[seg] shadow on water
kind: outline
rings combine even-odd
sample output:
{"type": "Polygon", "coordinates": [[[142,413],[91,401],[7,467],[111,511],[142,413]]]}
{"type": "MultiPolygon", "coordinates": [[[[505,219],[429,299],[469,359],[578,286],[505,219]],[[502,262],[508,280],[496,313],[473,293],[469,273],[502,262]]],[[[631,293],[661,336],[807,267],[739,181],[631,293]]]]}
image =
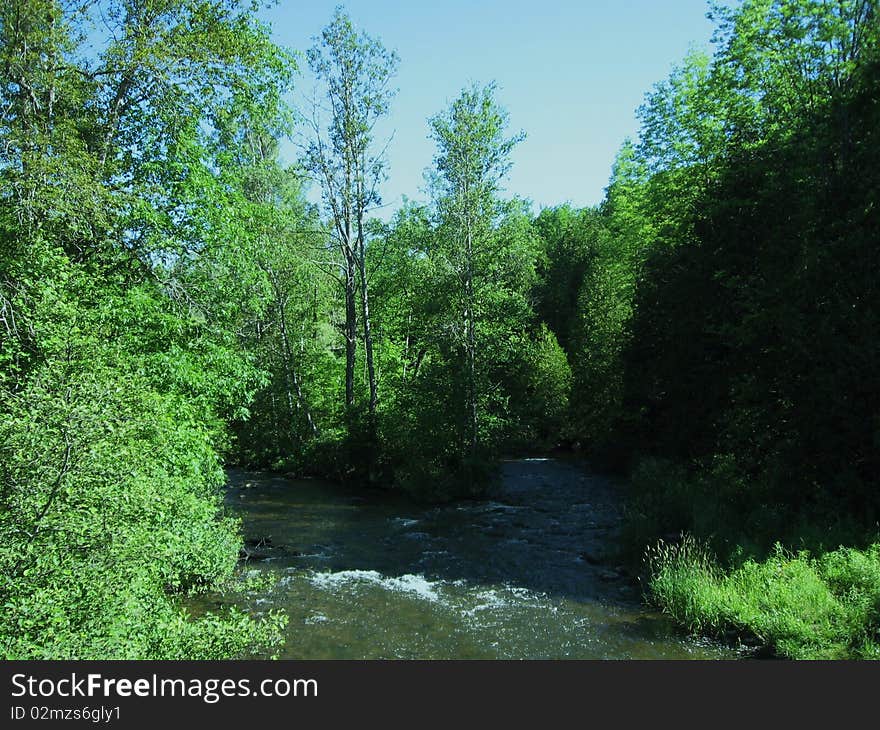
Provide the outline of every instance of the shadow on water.
{"type": "MultiPolygon", "coordinates": [[[[244,602],[251,611],[282,608],[290,615],[289,638],[282,656],[293,658],[719,658],[734,656],[728,649],[683,637],[668,621],[641,606],[639,592],[613,560],[620,520],[618,496],[608,479],[588,473],[578,464],[548,458],[505,461],[499,486],[489,500],[426,507],[392,495],[369,495],[346,487],[310,480],[289,480],[277,475],[231,470],[227,502],[243,521],[248,557],[242,570],[271,573],[275,587],[244,602]]],[[[213,606],[239,601],[224,595],[203,600],[213,606]]]]}

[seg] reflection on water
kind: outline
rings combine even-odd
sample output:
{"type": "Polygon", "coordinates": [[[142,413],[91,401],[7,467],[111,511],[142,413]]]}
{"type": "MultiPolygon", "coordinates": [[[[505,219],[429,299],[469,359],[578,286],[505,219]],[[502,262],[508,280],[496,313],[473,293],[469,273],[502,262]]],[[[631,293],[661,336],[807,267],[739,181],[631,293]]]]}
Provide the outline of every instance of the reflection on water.
{"type": "Polygon", "coordinates": [[[617,500],[609,482],[565,461],[528,459],[505,462],[498,491],[488,500],[430,508],[386,496],[367,498],[356,490],[311,480],[289,480],[270,474],[231,470],[227,502],[243,518],[248,558],[241,570],[270,573],[273,588],[249,599],[213,595],[200,600],[200,609],[236,602],[257,613],[279,607],[291,616],[283,657],[305,659],[342,658],[720,658],[734,655],[727,649],[685,638],[663,618],[641,607],[638,592],[613,561],[613,547],[619,523],[617,500]]]}

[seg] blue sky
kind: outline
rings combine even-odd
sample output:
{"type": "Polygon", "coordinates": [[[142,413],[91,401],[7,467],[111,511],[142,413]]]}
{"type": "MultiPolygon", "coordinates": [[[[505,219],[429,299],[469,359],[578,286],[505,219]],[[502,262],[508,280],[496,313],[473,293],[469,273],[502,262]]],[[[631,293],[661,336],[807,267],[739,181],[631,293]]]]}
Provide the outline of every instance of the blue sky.
{"type": "MultiPolygon", "coordinates": [[[[708,47],[713,25],[705,18],[706,0],[641,0],[544,2],[500,1],[392,2],[388,0],[351,0],[343,5],[356,24],[400,54],[400,65],[395,86],[399,89],[387,124],[380,131],[385,135],[395,132],[389,152],[390,178],[381,191],[386,207],[380,214],[385,219],[399,206],[402,196],[425,201],[423,172],[431,163],[435,146],[428,138],[427,118],[445,108],[465,85],[495,81],[498,85],[497,100],[509,111],[511,131],[523,130],[528,137],[513,153],[513,166],[505,186],[507,193],[532,200],[535,209],[568,201],[579,207],[601,202],[614,156],[625,138],[637,134],[635,111],[652,85],[663,79],[691,47],[708,47]]],[[[280,1],[261,15],[272,24],[275,41],[302,52],[329,21],[339,0],[280,1]]],[[[300,101],[314,86],[303,57],[293,101],[300,101]]],[[[289,160],[296,154],[294,144],[285,144],[282,151],[289,160]]]]}

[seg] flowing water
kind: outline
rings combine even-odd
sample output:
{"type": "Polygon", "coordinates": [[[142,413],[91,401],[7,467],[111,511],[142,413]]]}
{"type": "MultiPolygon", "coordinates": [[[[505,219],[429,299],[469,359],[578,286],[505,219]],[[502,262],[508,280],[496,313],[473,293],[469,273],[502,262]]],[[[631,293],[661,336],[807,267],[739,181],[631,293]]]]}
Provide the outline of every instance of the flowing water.
{"type": "Polygon", "coordinates": [[[569,461],[546,459],[525,459],[503,462],[500,484],[490,499],[433,507],[361,492],[313,480],[291,480],[268,473],[231,471],[226,501],[243,520],[248,556],[241,569],[247,574],[263,573],[268,586],[250,595],[213,595],[200,600],[201,610],[235,603],[256,613],[279,608],[289,615],[287,639],[281,657],[303,659],[348,658],[490,659],[565,658],[723,658],[735,655],[723,647],[687,638],[664,618],[643,607],[638,589],[612,559],[619,522],[619,498],[610,482],[569,461]]]}

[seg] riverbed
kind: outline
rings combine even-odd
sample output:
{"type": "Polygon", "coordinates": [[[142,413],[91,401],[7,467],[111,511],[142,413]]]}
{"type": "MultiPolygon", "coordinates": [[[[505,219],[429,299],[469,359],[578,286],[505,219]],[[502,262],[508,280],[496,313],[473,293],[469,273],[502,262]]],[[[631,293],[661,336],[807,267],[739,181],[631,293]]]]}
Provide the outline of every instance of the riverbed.
{"type": "Polygon", "coordinates": [[[638,586],[616,560],[621,500],[613,483],[574,461],[541,458],[503,461],[499,483],[488,499],[428,507],[402,499],[315,480],[289,479],[276,474],[230,470],[226,500],[230,510],[242,518],[246,542],[241,569],[244,576],[262,574],[266,587],[246,595],[210,595],[199,600],[201,610],[236,605],[258,614],[277,608],[289,614],[289,625],[281,657],[296,659],[711,659],[737,656],[731,649],[685,635],[664,617],[644,607],[638,586]]]}

